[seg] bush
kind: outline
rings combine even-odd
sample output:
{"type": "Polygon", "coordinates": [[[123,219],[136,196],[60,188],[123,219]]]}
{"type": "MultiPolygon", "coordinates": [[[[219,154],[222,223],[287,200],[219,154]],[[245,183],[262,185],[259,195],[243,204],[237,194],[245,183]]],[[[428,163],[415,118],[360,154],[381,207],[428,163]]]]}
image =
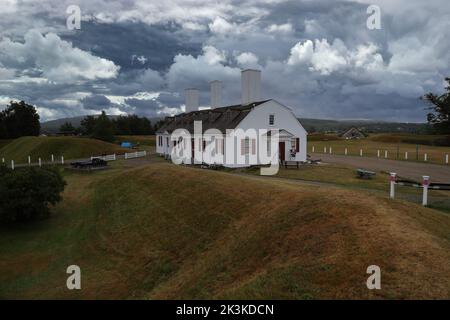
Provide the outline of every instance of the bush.
{"type": "Polygon", "coordinates": [[[46,217],[50,214],[49,206],[54,205],[61,200],[61,194],[66,184],[58,170],[53,168],[24,168],[13,170],[9,169],[4,166],[0,166],[0,223],[25,222],[46,217]]]}

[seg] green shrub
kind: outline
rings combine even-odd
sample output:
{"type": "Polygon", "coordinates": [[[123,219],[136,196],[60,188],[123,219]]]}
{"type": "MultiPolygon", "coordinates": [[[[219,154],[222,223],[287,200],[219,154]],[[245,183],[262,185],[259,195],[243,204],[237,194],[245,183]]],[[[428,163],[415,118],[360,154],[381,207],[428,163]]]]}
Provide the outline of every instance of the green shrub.
{"type": "Polygon", "coordinates": [[[61,200],[61,194],[66,184],[58,170],[54,168],[19,168],[15,170],[8,169],[4,166],[0,166],[0,224],[19,222],[24,222],[49,216],[50,211],[49,206],[55,204],[61,200]]]}

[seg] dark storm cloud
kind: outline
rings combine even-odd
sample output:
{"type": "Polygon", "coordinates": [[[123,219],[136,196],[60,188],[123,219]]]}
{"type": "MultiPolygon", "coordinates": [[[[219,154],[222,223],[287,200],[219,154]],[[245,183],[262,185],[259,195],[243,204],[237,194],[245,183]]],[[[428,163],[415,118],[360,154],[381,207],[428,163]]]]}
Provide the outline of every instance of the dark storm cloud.
{"type": "Polygon", "coordinates": [[[224,82],[223,104],[231,104],[240,102],[240,69],[248,67],[262,69],[263,98],[274,98],[293,108],[294,112],[303,117],[346,118],[366,118],[409,121],[424,121],[426,111],[418,97],[428,91],[442,91],[444,77],[449,76],[450,42],[446,32],[450,27],[450,8],[445,0],[413,1],[364,0],[344,1],[318,0],[260,1],[250,0],[246,1],[226,0],[215,3],[200,0],[163,2],[138,0],[129,1],[79,0],[83,15],[82,30],[68,31],[65,26],[66,7],[74,1],[41,1],[39,7],[27,2],[8,0],[8,7],[0,2],[0,101],[23,99],[38,106],[43,119],[77,115],[104,109],[114,113],[129,112],[150,116],[179,112],[184,102],[184,88],[196,86],[201,92],[201,106],[209,105],[209,81],[217,79],[224,82]],[[373,31],[366,29],[367,7],[372,3],[381,6],[383,29],[373,31]]]}

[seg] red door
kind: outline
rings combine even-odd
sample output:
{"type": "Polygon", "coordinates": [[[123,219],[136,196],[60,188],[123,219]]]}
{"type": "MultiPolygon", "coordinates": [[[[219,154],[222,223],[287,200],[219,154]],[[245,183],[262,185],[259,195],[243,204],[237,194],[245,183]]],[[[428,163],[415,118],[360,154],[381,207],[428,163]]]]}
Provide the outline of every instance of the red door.
{"type": "Polygon", "coordinates": [[[285,142],[279,142],[279,157],[280,161],[284,161],[285,159],[285,142]]]}

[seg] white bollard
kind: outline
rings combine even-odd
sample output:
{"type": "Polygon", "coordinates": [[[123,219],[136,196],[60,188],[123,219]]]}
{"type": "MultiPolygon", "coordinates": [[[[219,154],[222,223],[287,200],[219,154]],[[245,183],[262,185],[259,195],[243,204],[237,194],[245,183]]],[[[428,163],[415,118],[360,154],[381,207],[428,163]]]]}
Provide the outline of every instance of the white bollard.
{"type": "Polygon", "coordinates": [[[113,155],[113,159],[115,162],[116,158],[116,154],[113,155]]]}
{"type": "Polygon", "coordinates": [[[360,154],[361,158],[363,155],[363,151],[364,150],[360,149],[360,154]]]}
{"type": "Polygon", "coordinates": [[[388,158],[388,152],[389,151],[385,150],[385,158],[388,158]]]}
{"type": "Polygon", "coordinates": [[[64,156],[61,156],[61,164],[64,165],[64,156]]]}
{"type": "Polygon", "coordinates": [[[2,158],[2,163],[5,163],[5,158],[2,158]]]}
{"type": "Polygon", "coordinates": [[[323,153],[326,153],[327,151],[326,147],[324,147],[324,149],[323,153]]]}
{"type": "Polygon", "coordinates": [[[405,152],[405,160],[408,160],[408,152],[405,152]]]}
{"type": "Polygon", "coordinates": [[[449,154],[446,154],[445,157],[445,164],[449,164],[449,154]]]}
{"type": "Polygon", "coordinates": [[[390,183],[390,198],[393,199],[395,198],[395,187],[396,177],[396,173],[390,173],[390,179],[389,177],[390,183]]]}
{"type": "Polygon", "coordinates": [[[144,156],[147,156],[146,150],[144,150],[144,156]]]}
{"type": "Polygon", "coordinates": [[[14,160],[11,160],[11,169],[14,170],[14,160]]]}
{"type": "Polygon", "coordinates": [[[348,153],[348,151],[346,147],[344,152],[346,156],[348,153]]]}
{"type": "Polygon", "coordinates": [[[329,150],[329,154],[332,154],[332,147],[330,145],[329,150]]]}
{"type": "Polygon", "coordinates": [[[428,156],[426,152],[424,155],[424,161],[426,162],[428,160],[428,156]]]}
{"type": "Polygon", "coordinates": [[[38,158],[39,167],[43,166],[42,165],[41,158],[38,158]]]}
{"type": "Polygon", "coordinates": [[[312,146],[312,151],[314,154],[315,150],[315,146],[312,146]]]}
{"type": "Polygon", "coordinates": [[[428,195],[429,179],[431,177],[427,176],[423,176],[423,197],[422,204],[423,206],[427,206],[428,195]]]}
{"type": "Polygon", "coordinates": [[[380,158],[380,150],[377,150],[377,157],[380,158]]]}
{"type": "Polygon", "coordinates": [[[28,165],[31,165],[31,158],[32,157],[28,156],[28,165]]]}
{"type": "Polygon", "coordinates": [[[54,160],[54,155],[52,153],[51,157],[51,161],[53,164],[54,160]]]}
{"type": "Polygon", "coordinates": [[[124,159],[127,159],[127,153],[125,153],[124,159]]]}

